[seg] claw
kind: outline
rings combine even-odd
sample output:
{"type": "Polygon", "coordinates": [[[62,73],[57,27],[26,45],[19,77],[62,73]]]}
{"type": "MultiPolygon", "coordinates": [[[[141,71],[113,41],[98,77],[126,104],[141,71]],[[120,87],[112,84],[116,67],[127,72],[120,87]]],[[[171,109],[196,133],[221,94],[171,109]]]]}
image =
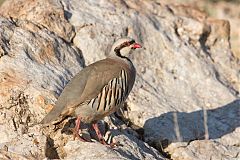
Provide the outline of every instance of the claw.
{"type": "MultiPolygon", "coordinates": [[[[118,143],[113,143],[113,142],[109,144],[107,143],[106,142],[103,137],[98,127],[98,125],[99,124],[96,123],[92,124],[92,125],[96,133],[100,143],[102,144],[110,147],[113,148],[116,146],[118,146],[118,143]]],[[[75,127],[73,133],[73,139],[74,141],[76,137],[77,138],[81,141],[86,142],[90,142],[86,140],[79,135],[80,126],[81,122],[81,117],[78,116],[77,118],[75,127]]]]}
{"type": "Polygon", "coordinates": [[[92,125],[96,133],[100,143],[102,143],[104,145],[110,145],[108,144],[107,144],[102,135],[98,127],[98,125],[99,124],[96,123],[92,124],[92,125]]]}
{"type": "Polygon", "coordinates": [[[109,144],[105,141],[100,131],[97,123],[96,123],[92,124],[92,125],[96,133],[100,143],[102,144],[110,147],[113,148],[116,146],[118,146],[119,143],[115,143],[113,142],[109,144]]]}
{"type": "Polygon", "coordinates": [[[73,135],[73,139],[74,141],[77,137],[78,139],[79,140],[83,142],[88,142],[88,141],[81,137],[78,133],[74,132],[73,135]]]}

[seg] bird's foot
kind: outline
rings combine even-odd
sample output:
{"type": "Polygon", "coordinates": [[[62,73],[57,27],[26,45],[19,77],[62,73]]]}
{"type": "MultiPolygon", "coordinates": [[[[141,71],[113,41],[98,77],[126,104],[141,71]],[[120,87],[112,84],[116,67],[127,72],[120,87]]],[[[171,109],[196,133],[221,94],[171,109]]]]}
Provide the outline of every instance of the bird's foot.
{"type": "Polygon", "coordinates": [[[87,140],[86,140],[79,135],[79,134],[75,132],[74,134],[73,132],[73,139],[74,141],[77,137],[80,141],[84,142],[87,142],[87,140]]]}
{"type": "Polygon", "coordinates": [[[99,142],[102,144],[111,148],[113,148],[120,145],[119,144],[118,142],[112,142],[109,144],[103,139],[99,139],[99,142]]]}
{"type": "Polygon", "coordinates": [[[104,145],[110,145],[102,138],[98,140],[100,141],[99,142],[104,145]]]}
{"type": "Polygon", "coordinates": [[[95,123],[92,125],[94,129],[95,130],[100,143],[106,146],[108,146],[112,148],[115,148],[113,147],[118,146],[118,143],[111,142],[109,145],[104,139],[98,127],[97,123],[95,123]]]}
{"type": "Polygon", "coordinates": [[[111,142],[109,145],[109,147],[113,148],[121,145],[120,144],[119,142],[111,142]]]}

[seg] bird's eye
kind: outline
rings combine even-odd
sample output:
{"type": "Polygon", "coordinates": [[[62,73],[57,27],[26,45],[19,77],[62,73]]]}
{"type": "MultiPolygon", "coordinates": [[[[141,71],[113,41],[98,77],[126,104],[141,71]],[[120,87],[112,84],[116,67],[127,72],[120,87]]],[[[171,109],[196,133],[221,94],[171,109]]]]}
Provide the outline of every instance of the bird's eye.
{"type": "Polygon", "coordinates": [[[129,46],[135,43],[135,40],[133,40],[125,42],[125,46],[129,46]]]}
{"type": "Polygon", "coordinates": [[[135,40],[131,40],[130,42],[129,40],[130,45],[135,43],[135,40]]]}

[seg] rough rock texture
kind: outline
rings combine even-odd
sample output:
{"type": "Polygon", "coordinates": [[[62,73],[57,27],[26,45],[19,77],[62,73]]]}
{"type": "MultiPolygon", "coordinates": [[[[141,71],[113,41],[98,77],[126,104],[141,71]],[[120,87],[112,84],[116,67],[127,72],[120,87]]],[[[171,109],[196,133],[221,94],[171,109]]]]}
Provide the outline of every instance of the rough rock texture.
{"type": "Polygon", "coordinates": [[[63,38],[68,41],[71,41],[74,35],[74,33],[72,25],[68,23],[68,21],[64,18],[65,16],[64,10],[61,1],[44,1],[44,3],[40,1],[36,0],[32,1],[18,0],[11,0],[9,1],[5,1],[5,2],[1,7],[1,14],[4,16],[15,18],[22,20],[27,20],[43,28],[45,28],[63,38]]]}
{"type": "Polygon", "coordinates": [[[154,1],[111,0],[95,1],[62,0],[56,1],[9,0],[4,3],[0,10],[0,14],[4,16],[0,18],[0,87],[0,130],[0,150],[0,157],[38,158],[95,159],[164,159],[160,152],[167,152],[172,159],[238,159],[240,155],[240,101],[239,97],[240,85],[240,67],[239,60],[233,57],[230,49],[229,36],[230,27],[228,21],[208,18],[206,14],[193,8],[182,5],[169,5],[154,1]],[[135,86],[125,106],[124,117],[130,120],[127,125],[117,118],[108,121],[114,140],[121,144],[114,149],[110,149],[97,143],[84,143],[72,140],[69,128],[74,127],[71,119],[53,129],[49,128],[44,129],[37,124],[51,108],[67,82],[84,66],[85,61],[87,65],[93,62],[106,57],[113,41],[122,36],[129,36],[134,38],[142,44],[145,48],[131,56],[138,72],[135,86]]]}
{"type": "Polygon", "coordinates": [[[0,52],[0,104],[0,127],[1,133],[0,146],[3,147],[5,146],[9,152],[15,152],[24,155],[32,154],[38,157],[44,148],[46,141],[46,137],[41,133],[40,126],[31,127],[42,119],[45,113],[51,109],[57,96],[70,78],[80,70],[84,64],[80,50],[76,48],[48,30],[25,20],[12,19],[6,19],[1,17],[0,20],[1,47],[0,52]]]}
{"type": "Polygon", "coordinates": [[[200,0],[202,1],[196,0],[162,0],[167,4],[171,3],[172,4],[185,4],[190,5],[196,8],[198,8],[205,11],[206,13],[212,17],[219,19],[226,19],[229,21],[231,28],[230,38],[231,46],[234,55],[240,58],[240,44],[239,46],[240,40],[240,31],[239,27],[240,23],[240,15],[239,17],[240,11],[240,1],[238,0],[200,0]]]}

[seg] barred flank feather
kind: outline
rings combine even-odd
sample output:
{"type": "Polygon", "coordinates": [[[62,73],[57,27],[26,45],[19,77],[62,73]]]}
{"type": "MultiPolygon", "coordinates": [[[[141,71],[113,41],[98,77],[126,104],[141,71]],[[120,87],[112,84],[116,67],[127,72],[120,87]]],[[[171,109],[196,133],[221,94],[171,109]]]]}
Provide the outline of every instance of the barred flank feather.
{"type": "Polygon", "coordinates": [[[128,94],[127,91],[127,75],[126,71],[122,70],[121,71],[118,77],[113,79],[109,81],[109,82],[102,90],[98,95],[98,96],[91,100],[91,103],[89,103],[93,109],[94,106],[97,106],[96,111],[104,111],[108,112],[112,107],[117,107],[126,99],[128,94]]]}

